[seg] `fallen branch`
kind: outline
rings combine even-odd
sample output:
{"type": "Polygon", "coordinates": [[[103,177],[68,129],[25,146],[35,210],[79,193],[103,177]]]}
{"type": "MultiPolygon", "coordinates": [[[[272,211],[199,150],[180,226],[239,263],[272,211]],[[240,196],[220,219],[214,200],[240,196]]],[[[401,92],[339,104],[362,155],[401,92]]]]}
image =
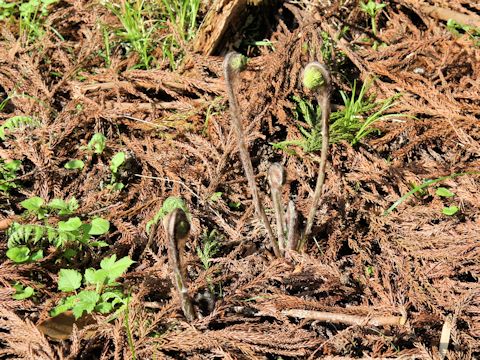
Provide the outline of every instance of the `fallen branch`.
{"type": "Polygon", "coordinates": [[[405,325],[407,319],[406,316],[366,316],[324,312],[319,311],[296,309],[290,309],[281,311],[282,314],[287,316],[292,317],[310,320],[314,320],[331,323],[338,323],[350,325],[369,326],[401,326],[405,325]]]}

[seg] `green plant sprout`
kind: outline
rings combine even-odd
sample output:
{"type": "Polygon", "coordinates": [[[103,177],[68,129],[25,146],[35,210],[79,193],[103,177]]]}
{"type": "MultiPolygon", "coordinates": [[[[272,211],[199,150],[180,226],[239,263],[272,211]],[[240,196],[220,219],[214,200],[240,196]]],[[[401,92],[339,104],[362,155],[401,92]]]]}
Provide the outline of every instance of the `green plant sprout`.
{"type": "MultiPolygon", "coordinates": [[[[383,215],[386,216],[392,212],[401,204],[407,199],[411,196],[417,193],[422,191],[426,188],[433,185],[441,182],[447,180],[462,176],[469,175],[480,175],[480,172],[464,172],[462,173],[454,173],[450,175],[424,181],[422,184],[416,186],[411,190],[405,194],[392,204],[388,209],[384,211],[383,215]]],[[[443,189],[441,192],[443,193],[443,189]]]]}
{"type": "Polygon", "coordinates": [[[106,146],[106,136],[101,133],[95,133],[92,137],[88,144],[86,148],[90,151],[92,151],[96,154],[101,154],[104,150],[106,146]]]}
{"type": "Polygon", "coordinates": [[[190,218],[190,215],[187,206],[185,202],[182,198],[172,196],[165,199],[160,209],[154,216],[146,225],[146,232],[149,233],[152,226],[156,224],[161,220],[167,215],[177,208],[181,209],[186,213],[188,218],[190,218]]]}
{"type": "Polygon", "coordinates": [[[202,247],[196,247],[198,257],[202,263],[204,269],[207,270],[211,267],[212,262],[212,258],[219,252],[220,248],[220,243],[218,240],[220,236],[217,230],[214,229],[208,233],[204,232],[202,239],[202,247]]]}
{"type": "Polygon", "coordinates": [[[311,206],[307,219],[303,240],[304,243],[310,235],[323,188],[324,182],[330,137],[329,130],[329,126],[331,111],[330,97],[331,91],[331,79],[330,74],[324,65],[317,62],[310,62],[305,68],[303,74],[303,84],[307,91],[313,92],[321,109],[321,138],[322,140],[320,164],[315,188],[311,206]],[[310,78],[316,80],[309,82],[305,80],[310,78]]]}
{"type": "MultiPolygon", "coordinates": [[[[344,108],[331,114],[330,119],[330,142],[334,144],[342,141],[346,141],[354,145],[376,130],[373,126],[376,122],[407,115],[397,114],[385,114],[390,108],[394,106],[399,95],[380,101],[375,101],[375,93],[367,98],[366,93],[372,83],[367,81],[362,86],[358,95],[356,81],[352,88],[352,93],[349,98],[342,90],[340,93],[344,103],[344,108]]],[[[315,107],[310,101],[294,96],[293,100],[298,104],[294,115],[298,125],[297,125],[303,137],[299,139],[291,140],[287,140],[272,144],[273,147],[294,155],[295,151],[291,148],[297,146],[307,153],[318,151],[322,148],[321,123],[320,119],[321,113],[321,106],[315,107]],[[302,121],[308,126],[299,125],[302,121]]]]}
{"type": "Polygon", "coordinates": [[[35,292],[33,288],[29,286],[25,287],[21,284],[21,283],[17,282],[13,285],[13,288],[17,291],[11,297],[15,300],[22,300],[27,299],[31,297],[35,294],[35,292]]]}
{"type": "Polygon", "coordinates": [[[370,16],[372,31],[372,32],[376,37],[377,33],[377,25],[376,21],[377,15],[380,11],[382,9],[387,6],[386,4],[382,3],[377,3],[373,0],[369,0],[365,5],[364,1],[360,2],[360,9],[370,16]]]}
{"type": "Polygon", "coordinates": [[[457,36],[457,37],[462,35],[463,34],[467,34],[469,38],[473,41],[475,46],[480,46],[480,27],[478,27],[466,25],[461,24],[456,21],[450,18],[447,22],[447,28],[453,35],[457,36]]]}
{"type": "Polygon", "coordinates": [[[10,160],[8,161],[0,158],[0,193],[7,194],[10,190],[18,187],[17,181],[17,174],[21,167],[21,160],[10,160]]]}
{"type": "MultiPolygon", "coordinates": [[[[455,196],[455,193],[452,192],[448,189],[443,187],[439,187],[438,189],[437,187],[435,194],[440,197],[450,198],[455,196]]],[[[459,207],[455,205],[451,205],[453,206],[444,207],[442,210],[442,214],[449,216],[455,215],[459,210],[459,207]]]]}
{"type": "Polygon", "coordinates": [[[71,159],[73,160],[69,160],[68,162],[64,164],[64,168],[67,169],[72,170],[79,169],[83,169],[84,165],[84,163],[82,160],[78,159],[71,159]]]}
{"type": "Polygon", "coordinates": [[[95,311],[106,315],[116,309],[118,312],[125,308],[128,297],[119,289],[120,284],[115,281],[125,273],[128,268],[134,263],[128,256],[117,260],[115,254],[110,257],[105,258],[101,261],[99,270],[91,268],[86,269],[83,275],[78,271],[73,269],[60,269],[58,276],[58,290],[68,293],[73,292],[76,293],[63,299],[56,307],[52,309],[50,313],[53,317],[71,309],[76,320],[85,312],[89,314],[95,311]],[[84,288],[77,292],[82,286],[82,279],[84,288]],[[121,305],[120,308],[115,309],[117,305],[121,305]]]}
{"type": "Polygon", "coordinates": [[[120,21],[123,27],[116,32],[118,36],[131,46],[131,47],[138,55],[140,59],[140,63],[137,67],[144,69],[149,69],[153,58],[151,54],[155,46],[155,43],[151,34],[156,30],[154,21],[152,25],[145,18],[143,14],[145,1],[138,1],[126,0],[128,1],[123,1],[119,4],[114,2],[107,1],[103,3],[120,21]]]}
{"type": "Polygon", "coordinates": [[[42,198],[36,197],[32,197],[19,204],[26,209],[26,215],[36,215],[38,219],[45,219],[44,224],[22,224],[15,222],[11,225],[7,231],[7,245],[8,249],[6,254],[8,258],[17,263],[37,261],[43,257],[43,250],[50,244],[57,248],[64,249],[63,256],[68,259],[76,255],[83,245],[87,246],[98,247],[109,246],[106,242],[97,240],[93,237],[106,234],[110,230],[110,225],[109,221],[101,218],[95,218],[88,222],[84,222],[78,217],[69,217],[78,207],[76,199],[72,198],[67,202],[61,199],[54,199],[50,202],[46,204],[42,198]],[[50,224],[45,220],[54,214],[68,219],[59,221],[55,226],[50,224]],[[70,244],[75,244],[77,248],[65,248],[70,244]]]}
{"type": "Polygon", "coordinates": [[[125,152],[118,152],[111,159],[109,168],[110,168],[112,174],[110,182],[110,184],[106,187],[114,191],[119,191],[123,189],[125,185],[123,183],[119,182],[118,183],[119,177],[119,168],[124,164],[126,159],[126,155],[125,152]]]}
{"type": "Polygon", "coordinates": [[[20,35],[27,44],[36,38],[40,38],[45,34],[44,23],[48,15],[50,6],[58,2],[58,0],[32,0],[16,2],[7,2],[3,0],[0,0],[0,20],[15,20],[17,17],[19,22],[20,35]]]}

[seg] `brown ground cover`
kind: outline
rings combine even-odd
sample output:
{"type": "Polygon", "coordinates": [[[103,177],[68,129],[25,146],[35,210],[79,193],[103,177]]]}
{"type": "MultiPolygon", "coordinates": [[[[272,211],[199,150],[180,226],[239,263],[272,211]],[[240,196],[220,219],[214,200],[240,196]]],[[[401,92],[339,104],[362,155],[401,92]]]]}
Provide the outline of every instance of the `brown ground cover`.
{"type": "Polygon", "coordinates": [[[231,128],[222,69],[223,56],[248,29],[230,29],[212,52],[185,44],[186,58],[179,70],[171,71],[166,63],[150,70],[131,69],[139,61],[134,53],[113,52],[109,67],[99,55],[104,43],[97,24],[118,21],[103,8],[90,1],[62,1],[47,20],[65,40],[48,31],[41,42],[25,46],[12,26],[3,26],[0,44],[0,95],[23,94],[12,98],[0,112],[0,125],[13,116],[35,116],[41,125],[12,132],[0,145],[1,159],[22,159],[19,186],[7,195],[0,193],[0,359],[187,359],[444,358],[438,350],[444,322],[452,323],[447,359],[471,359],[480,356],[480,177],[473,172],[480,170],[480,39],[448,31],[445,21],[455,16],[480,27],[480,5],[467,1],[429,1],[391,0],[377,19],[379,30],[375,37],[371,32],[368,18],[355,1],[280,3],[262,8],[251,6],[237,16],[254,17],[274,46],[244,49],[251,57],[238,90],[248,142],[265,208],[272,208],[265,176],[270,162],[283,162],[288,176],[283,198],[294,197],[299,213],[308,216],[318,165],[314,156],[297,149],[297,156],[272,148],[271,143],[301,137],[294,115],[293,95],[304,96],[298,81],[302,68],[311,60],[324,60],[333,76],[333,108],[343,108],[339,90],[351,92],[353,80],[374,82],[368,92],[381,100],[401,94],[389,112],[405,115],[374,123],[378,130],[355,145],[341,142],[331,145],[323,194],[312,235],[301,252],[292,252],[288,259],[275,259],[255,213],[231,128]],[[100,215],[111,222],[111,231],[104,238],[109,247],[85,250],[71,265],[57,260],[59,251],[51,246],[39,261],[16,265],[5,256],[10,221],[36,222],[35,218],[21,218],[21,201],[33,195],[47,199],[76,197],[79,201],[78,216],[100,215]],[[62,341],[54,339],[49,312],[62,297],[57,288],[57,271],[67,266],[82,270],[98,266],[103,257],[113,254],[131,257],[135,262],[120,281],[131,297],[127,310],[111,321],[95,312],[62,341]],[[203,317],[190,323],[186,322],[171,282],[166,235],[160,223],[147,235],[146,226],[169,196],[182,196],[191,214],[191,231],[186,251],[190,295],[216,292],[213,308],[202,307],[203,317]],[[116,192],[101,185],[110,181],[110,157],[121,150],[128,156],[119,176],[125,188],[116,192]],[[203,268],[196,249],[214,229],[220,245],[208,271],[203,268]],[[302,310],[359,316],[363,323],[304,319],[290,311],[302,310]],[[463,174],[427,187],[407,198],[386,216],[383,212],[418,184],[452,174],[463,174]],[[104,153],[93,155],[82,148],[97,131],[108,137],[104,153]],[[35,298],[12,300],[14,282],[35,288],[35,298]],[[379,326],[368,320],[386,316],[402,318],[401,324],[379,326]],[[85,159],[82,170],[66,170],[63,165],[70,159],[85,159]],[[449,188],[456,196],[445,199],[434,194],[438,186],[449,188]],[[441,210],[454,204],[460,208],[454,216],[444,215],[441,210]],[[214,202],[211,196],[220,191],[222,197],[214,202]],[[374,40],[387,46],[372,46],[374,40]],[[345,25],[350,30],[339,35],[345,25]]]}

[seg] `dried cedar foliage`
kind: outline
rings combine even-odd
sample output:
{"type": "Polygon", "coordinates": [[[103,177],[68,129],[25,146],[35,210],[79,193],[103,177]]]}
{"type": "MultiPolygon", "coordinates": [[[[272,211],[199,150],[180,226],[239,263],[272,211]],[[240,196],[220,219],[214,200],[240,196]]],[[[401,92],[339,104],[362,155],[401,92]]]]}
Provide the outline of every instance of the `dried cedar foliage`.
{"type": "MultiPolygon", "coordinates": [[[[322,46],[321,29],[333,39],[342,25],[351,25],[351,34],[332,43],[333,58],[329,59],[336,89],[348,90],[354,80],[343,77],[346,73],[364,80],[375,76],[374,90],[380,99],[403,93],[393,110],[416,117],[378,123],[381,134],[354,148],[344,143],[332,146],[324,197],[314,230],[318,245],[308,242],[305,254],[294,254],[290,262],[270,259],[262,244],[264,236],[253,212],[229,124],[219,58],[189,54],[194,61],[182,72],[173,73],[164,68],[149,71],[128,69],[135,63],[135,55],[112,54],[112,66],[107,70],[97,54],[103,44],[96,23],[111,20],[107,11],[88,2],[65,2],[48,21],[67,39],[60,43],[53,33],[47,33],[41,48],[25,47],[4,27],[0,44],[0,90],[5,94],[29,94],[15,97],[0,114],[0,123],[14,115],[34,116],[41,123],[39,127],[18,132],[0,145],[1,158],[22,158],[21,188],[0,204],[1,220],[20,213],[18,202],[32,194],[46,199],[75,197],[80,200],[79,214],[96,214],[109,219],[114,226],[108,240],[117,256],[131,255],[137,263],[123,280],[133,295],[129,308],[129,327],[133,343],[129,345],[124,316],[106,324],[101,316],[93,338],[87,337],[87,329],[73,332],[70,340],[58,345],[43,336],[33,325],[48,317],[48,312],[58,299],[54,276],[59,268],[53,250],[39,264],[14,266],[3,258],[0,270],[0,323],[2,356],[31,359],[98,358],[107,359],[132,358],[132,344],[137,358],[191,359],[263,359],[279,356],[301,359],[351,357],[434,358],[444,317],[452,313],[455,322],[448,356],[452,359],[473,358],[480,353],[479,223],[480,181],[476,176],[465,176],[446,181],[461,206],[461,216],[447,217],[440,214],[444,204],[430,187],[422,198],[410,197],[388,218],[381,215],[395,200],[425,179],[479,169],[480,51],[466,36],[457,38],[445,30],[444,23],[426,13],[420,2],[391,1],[380,17],[379,39],[389,46],[375,50],[358,43],[368,22],[354,1],[342,7],[337,0],[328,5],[309,3],[281,5],[271,28],[276,52],[265,51],[251,61],[240,88],[247,137],[266,204],[270,206],[263,177],[270,161],[285,159],[289,184],[301,212],[307,215],[317,166],[311,156],[293,157],[272,150],[267,143],[300,135],[293,119],[291,95],[302,95],[297,81],[301,68],[315,56],[301,49],[305,42],[318,51],[322,46]],[[193,294],[220,285],[223,293],[212,312],[192,324],[185,324],[170,284],[164,234],[158,228],[152,232],[152,246],[146,249],[148,238],[144,227],[170,194],[184,197],[192,213],[192,237],[186,253],[193,294]],[[280,311],[294,308],[360,315],[409,315],[406,327],[373,328],[334,325],[285,317],[280,311]],[[203,230],[217,228],[225,238],[210,270],[204,271],[195,252],[203,230]],[[124,176],[127,187],[120,193],[101,188],[109,179],[109,160],[118,150],[127,152],[133,163],[124,176]],[[41,302],[10,300],[14,281],[34,287],[41,302]],[[107,150],[95,157],[81,149],[96,131],[108,136],[107,150]],[[63,167],[66,160],[84,158],[86,167],[74,175],[63,167]],[[243,207],[243,212],[235,211],[223,201],[213,202],[208,199],[217,191],[243,207]],[[206,124],[205,117],[209,107],[214,110],[206,124]]],[[[97,267],[104,254],[92,251],[82,258],[81,268],[97,267]]],[[[451,10],[471,16],[479,9],[456,1],[449,4],[451,10]]],[[[6,249],[4,233],[0,234],[2,257],[6,249]]],[[[433,1],[429,4],[442,8],[444,2],[433,1]]]]}

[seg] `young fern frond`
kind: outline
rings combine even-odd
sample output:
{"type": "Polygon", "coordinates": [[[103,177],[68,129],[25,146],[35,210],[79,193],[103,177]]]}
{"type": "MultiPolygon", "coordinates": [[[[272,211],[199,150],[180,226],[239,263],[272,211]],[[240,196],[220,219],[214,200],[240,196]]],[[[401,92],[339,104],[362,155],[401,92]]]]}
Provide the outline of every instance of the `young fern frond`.
{"type": "Polygon", "coordinates": [[[241,160],[245,173],[252,195],[253,202],[255,207],[256,213],[266,230],[276,257],[282,256],[278,246],[277,241],[271,227],[260,199],[259,192],[255,180],[252,163],[245,139],[240,113],[239,105],[234,90],[234,82],[237,75],[245,65],[245,60],[243,56],[235,52],[229,52],[225,58],[223,65],[226,84],[229,101],[232,125],[234,129],[237,140],[237,144],[241,160]]]}
{"type": "Polygon", "coordinates": [[[166,231],[168,239],[168,245],[169,249],[168,253],[170,266],[173,272],[173,281],[178,293],[182,310],[187,320],[190,322],[196,320],[196,313],[192,303],[192,301],[188,293],[188,289],[186,285],[186,271],[183,259],[183,253],[190,229],[190,224],[186,214],[181,208],[176,208],[164,218],[164,227],[166,231]]]}
{"type": "Polygon", "coordinates": [[[6,129],[11,130],[18,129],[26,127],[30,127],[35,128],[40,126],[40,122],[37,120],[27,116],[15,116],[6,120],[0,128],[0,139],[5,141],[6,135],[5,131],[6,129]]]}
{"type": "Polygon", "coordinates": [[[331,108],[330,102],[331,82],[330,74],[324,65],[317,62],[311,62],[305,67],[303,75],[303,83],[306,89],[316,93],[317,100],[322,109],[321,119],[322,129],[322,143],[320,165],[312,203],[308,217],[304,235],[304,239],[307,240],[311,232],[319,201],[322,193],[325,175],[329,143],[329,123],[331,108]]]}

